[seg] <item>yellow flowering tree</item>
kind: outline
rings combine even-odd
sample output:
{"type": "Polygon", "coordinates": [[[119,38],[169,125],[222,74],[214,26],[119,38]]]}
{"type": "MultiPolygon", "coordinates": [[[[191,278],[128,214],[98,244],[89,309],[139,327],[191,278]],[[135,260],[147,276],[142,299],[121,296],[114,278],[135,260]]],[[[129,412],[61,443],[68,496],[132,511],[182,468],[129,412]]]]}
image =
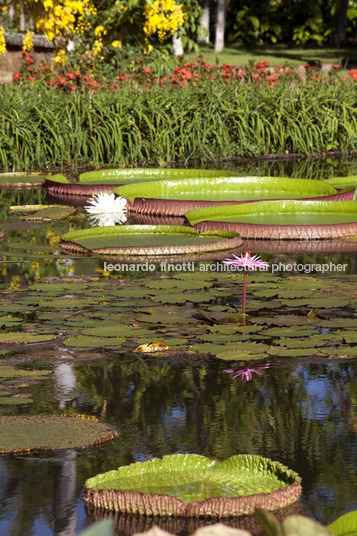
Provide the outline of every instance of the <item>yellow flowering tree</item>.
{"type": "Polygon", "coordinates": [[[176,3],[175,0],[154,0],[152,3],[146,2],[144,11],[145,17],[145,23],[143,28],[145,33],[148,37],[152,36],[156,34],[160,42],[173,36],[184,23],[187,16],[185,12],[183,4],[176,3]]]}
{"type": "MultiPolygon", "coordinates": [[[[32,21],[24,40],[24,50],[31,51],[33,32],[43,34],[56,45],[57,53],[55,61],[60,64],[66,64],[70,50],[81,57],[81,61],[93,66],[101,60],[113,58],[122,58],[129,55],[159,53],[167,44],[170,48],[173,35],[186,36],[193,34],[198,23],[200,12],[198,0],[4,0],[0,0],[3,11],[11,12],[13,27],[18,31],[21,20],[32,21]]],[[[2,44],[0,35],[0,54],[2,44]]]]}

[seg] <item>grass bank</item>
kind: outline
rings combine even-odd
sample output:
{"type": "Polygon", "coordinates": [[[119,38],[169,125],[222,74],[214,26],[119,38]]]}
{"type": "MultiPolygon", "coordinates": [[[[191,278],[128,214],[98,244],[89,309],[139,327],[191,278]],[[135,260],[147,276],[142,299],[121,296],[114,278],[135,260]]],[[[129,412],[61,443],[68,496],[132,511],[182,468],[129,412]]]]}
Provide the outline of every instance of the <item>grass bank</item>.
{"type": "Polygon", "coordinates": [[[297,153],[307,155],[329,151],[341,151],[345,153],[355,150],[357,143],[357,92],[354,84],[337,81],[332,83],[314,82],[300,83],[296,81],[270,86],[263,82],[222,81],[208,81],[184,87],[151,86],[149,91],[141,86],[124,85],[116,92],[61,94],[49,87],[33,84],[0,86],[0,166],[2,171],[20,171],[73,166],[113,164],[118,166],[151,163],[178,162],[182,164],[192,159],[198,159],[204,164],[219,158],[249,157],[270,154],[286,154],[297,153]]]}
{"type": "MultiPolygon", "coordinates": [[[[306,48],[287,48],[282,46],[245,48],[241,47],[228,47],[218,54],[214,52],[213,46],[209,46],[201,48],[201,55],[204,60],[210,63],[214,63],[218,60],[219,64],[229,63],[236,65],[246,66],[252,62],[261,62],[268,59],[271,66],[276,66],[284,63],[293,67],[306,64],[317,65],[340,64],[343,69],[352,68],[357,65],[357,50],[355,47],[347,48],[316,48],[312,49],[306,48]]],[[[185,61],[194,61],[198,58],[196,53],[185,54],[185,61]]]]}

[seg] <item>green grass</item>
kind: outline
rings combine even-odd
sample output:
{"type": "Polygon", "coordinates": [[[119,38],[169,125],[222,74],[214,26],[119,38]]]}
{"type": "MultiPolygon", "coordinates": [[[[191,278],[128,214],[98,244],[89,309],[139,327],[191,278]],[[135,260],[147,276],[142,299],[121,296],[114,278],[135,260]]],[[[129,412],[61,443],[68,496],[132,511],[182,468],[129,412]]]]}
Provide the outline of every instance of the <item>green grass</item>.
{"type": "MultiPolygon", "coordinates": [[[[277,66],[283,64],[288,64],[294,67],[310,62],[312,64],[328,64],[339,63],[343,67],[354,67],[357,63],[357,49],[288,49],[281,47],[267,48],[259,47],[250,49],[234,48],[226,48],[220,53],[215,53],[212,47],[203,47],[202,50],[203,59],[211,64],[215,64],[218,59],[219,64],[230,63],[233,65],[247,66],[250,61],[259,62],[265,60],[269,60],[271,66],[277,66]]],[[[185,61],[195,61],[197,58],[197,54],[185,54],[185,61]]]]}

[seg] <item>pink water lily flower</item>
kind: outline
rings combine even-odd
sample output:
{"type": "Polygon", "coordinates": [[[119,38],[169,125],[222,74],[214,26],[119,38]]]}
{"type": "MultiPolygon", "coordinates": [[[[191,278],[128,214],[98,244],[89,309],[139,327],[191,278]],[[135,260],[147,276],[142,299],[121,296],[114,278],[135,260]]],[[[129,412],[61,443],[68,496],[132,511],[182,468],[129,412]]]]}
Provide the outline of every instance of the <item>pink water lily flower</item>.
{"type": "Polygon", "coordinates": [[[235,258],[231,259],[225,259],[222,263],[235,266],[242,267],[244,271],[243,292],[243,321],[245,326],[246,302],[247,273],[247,270],[252,271],[258,269],[263,270],[267,270],[270,265],[266,262],[262,261],[260,257],[257,255],[250,256],[250,252],[245,252],[243,256],[243,254],[239,257],[233,254],[231,255],[235,258]]]}
{"type": "Polygon", "coordinates": [[[250,252],[246,252],[239,257],[233,254],[232,255],[233,259],[224,259],[223,263],[232,265],[236,266],[240,266],[249,270],[257,270],[255,269],[267,270],[270,265],[266,262],[262,261],[260,257],[257,255],[250,256],[250,252]]]}
{"type": "Polygon", "coordinates": [[[240,376],[242,380],[248,381],[252,380],[253,374],[254,373],[259,374],[257,375],[262,375],[262,371],[261,373],[260,370],[269,368],[270,367],[270,363],[265,363],[255,366],[257,367],[251,368],[247,365],[241,369],[228,369],[224,370],[224,372],[231,373],[233,373],[233,379],[234,379],[240,376]]]}

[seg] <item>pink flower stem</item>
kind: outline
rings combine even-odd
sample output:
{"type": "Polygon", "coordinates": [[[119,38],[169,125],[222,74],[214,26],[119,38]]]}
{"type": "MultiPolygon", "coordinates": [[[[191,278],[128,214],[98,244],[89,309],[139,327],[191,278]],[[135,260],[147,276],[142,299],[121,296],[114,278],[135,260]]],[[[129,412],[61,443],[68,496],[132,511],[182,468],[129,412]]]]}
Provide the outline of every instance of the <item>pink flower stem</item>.
{"type": "Polygon", "coordinates": [[[246,305],[246,295],[247,277],[247,273],[245,269],[244,273],[244,277],[243,292],[243,320],[245,326],[246,305]]]}

